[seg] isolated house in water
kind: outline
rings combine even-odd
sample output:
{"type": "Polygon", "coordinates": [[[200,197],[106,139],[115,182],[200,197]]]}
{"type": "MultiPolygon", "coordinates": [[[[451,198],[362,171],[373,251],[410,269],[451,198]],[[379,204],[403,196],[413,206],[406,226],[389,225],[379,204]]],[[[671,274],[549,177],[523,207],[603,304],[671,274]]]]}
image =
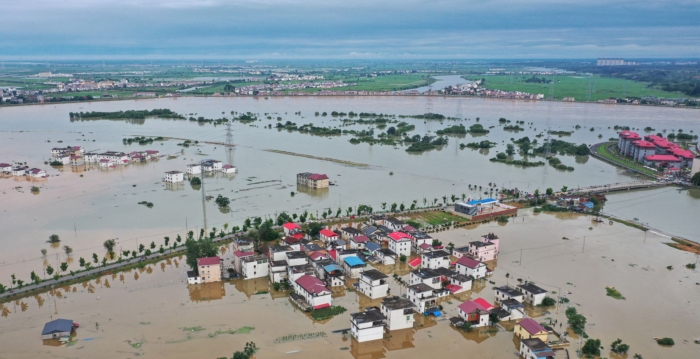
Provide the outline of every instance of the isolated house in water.
{"type": "Polygon", "coordinates": [[[50,339],[59,338],[63,337],[70,336],[74,328],[74,324],[72,320],[66,319],[56,319],[45,324],[41,334],[43,339],[50,339]]]}

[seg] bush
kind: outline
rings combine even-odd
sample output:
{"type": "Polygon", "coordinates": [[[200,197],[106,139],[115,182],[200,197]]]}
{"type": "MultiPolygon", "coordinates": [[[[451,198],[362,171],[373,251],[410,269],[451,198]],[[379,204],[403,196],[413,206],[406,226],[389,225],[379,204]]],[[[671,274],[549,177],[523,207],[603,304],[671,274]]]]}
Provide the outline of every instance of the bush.
{"type": "Polygon", "coordinates": [[[622,343],[621,339],[618,338],[617,340],[611,343],[611,351],[618,354],[625,354],[627,353],[629,349],[629,345],[622,343]]]}
{"type": "Polygon", "coordinates": [[[333,306],[317,310],[311,311],[311,315],[315,320],[319,321],[331,318],[336,315],[343,314],[346,310],[346,308],[339,306],[333,306]]]}
{"type": "Polygon", "coordinates": [[[540,305],[541,306],[547,307],[548,306],[552,306],[556,305],[556,300],[550,297],[546,296],[542,301],[540,305]]]}
{"type": "Polygon", "coordinates": [[[672,346],[675,344],[673,339],[671,338],[666,337],[661,339],[660,339],[656,342],[660,345],[665,345],[672,346]]]}
{"type": "Polygon", "coordinates": [[[588,339],[585,343],[581,350],[582,353],[587,355],[591,355],[600,356],[600,347],[601,341],[597,339],[588,339]]]}

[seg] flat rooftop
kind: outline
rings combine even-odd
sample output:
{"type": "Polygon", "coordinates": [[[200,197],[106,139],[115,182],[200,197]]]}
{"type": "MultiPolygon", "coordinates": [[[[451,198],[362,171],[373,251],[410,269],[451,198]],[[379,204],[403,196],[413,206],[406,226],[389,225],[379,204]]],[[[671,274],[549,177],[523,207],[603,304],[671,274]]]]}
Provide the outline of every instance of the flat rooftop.
{"type": "Polygon", "coordinates": [[[385,274],[375,269],[371,269],[373,270],[369,270],[362,272],[361,276],[365,276],[373,280],[379,280],[384,279],[389,277],[385,274]]]}
{"type": "Polygon", "coordinates": [[[416,305],[406,298],[402,298],[398,296],[394,296],[392,297],[388,297],[383,300],[382,305],[383,305],[390,310],[396,310],[403,309],[416,308],[416,305]]]}

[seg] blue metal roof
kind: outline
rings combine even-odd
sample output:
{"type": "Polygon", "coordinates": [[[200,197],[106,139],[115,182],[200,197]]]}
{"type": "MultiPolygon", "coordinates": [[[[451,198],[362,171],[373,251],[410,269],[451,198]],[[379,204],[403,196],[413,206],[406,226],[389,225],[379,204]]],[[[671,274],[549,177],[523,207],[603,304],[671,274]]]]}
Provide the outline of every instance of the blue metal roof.
{"type": "Polygon", "coordinates": [[[488,198],[486,199],[476,200],[472,200],[466,203],[469,205],[471,205],[486,204],[496,202],[496,200],[492,198],[488,198]]]}
{"type": "Polygon", "coordinates": [[[351,256],[344,258],[344,262],[351,266],[354,266],[365,265],[365,261],[364,263],[362,260],[355,256],[351,256]]]}
{"type": "Polygon", "coordinates": [[[382,248],[380,245],[374,242],[367,242],[365,246],[368,251],[373,252],[382,248]]]}
{"type": "Polygon", "coordinates": [[[47,335],[55,333],[64,332],[72,332],[73,322],[74,321],[65,319],[57,319],[50,322],[46,323],[42,332],[42,335],[47,335]]]}
{"type": "Polygon", "coordinates": [[[323,267],[325,271],[331,273],[329,272],[335,271],[337,270],[342,271],[342,267],[336,264],[331,264],[323,267]]]}

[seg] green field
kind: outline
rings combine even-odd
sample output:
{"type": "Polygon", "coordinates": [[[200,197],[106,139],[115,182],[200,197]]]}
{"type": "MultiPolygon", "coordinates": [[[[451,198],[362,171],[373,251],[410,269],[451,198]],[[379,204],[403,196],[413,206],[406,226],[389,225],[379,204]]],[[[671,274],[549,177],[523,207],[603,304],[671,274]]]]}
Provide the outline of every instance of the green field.
{"type": "MultiPolygon", "coordinates": [[[[576,101],[586,101],[589,85],[591,90],[590,101],[594,101],[612,98],[639,97],[653,96],[663,98],[670,98],[687,97],[680,93],[668,92],[653,88],[648,88],[645,83],[622,79],[592,76],[559,75],[555,76],[535,75],[539,78],[554,79],[553,90],[555,99],[561,99],[565,97],[574,97],[576,101]]],[[[483,78],[487,79],[483,87],[490,89],[496,89],[510,91],[519,91],[536,94],[544,94],[548,99],[550,95],[550,84],[540,83],[528,83],[524,81],[533,75],[480,75],[478,76],[464,76],[468,79],[473,80],[483,78]]]]}
{"type": "Polygon", "coordinates": [[[599,155],[602,157],[618,164],[632,168],[642,173],[650,176],[655,178],[659,176],[659,173],[652,170],[636,162],[622,156],[618,154],[615,146],[611,147],[613,152],[607,149],[608,144],[599,146],[597,150],[599,155]]]}
{"type": "Polygon", "coordinates": [[[417,220],[419,223],[422,222],[426,223],[432,226],[442,225],[446,225],[450,224],[454,221],[455,225],[456,223],[469,222],[466,218],[448,213],[443,211],[432,211],[428,212],[412,213],[407,216],[417,220]]]}

